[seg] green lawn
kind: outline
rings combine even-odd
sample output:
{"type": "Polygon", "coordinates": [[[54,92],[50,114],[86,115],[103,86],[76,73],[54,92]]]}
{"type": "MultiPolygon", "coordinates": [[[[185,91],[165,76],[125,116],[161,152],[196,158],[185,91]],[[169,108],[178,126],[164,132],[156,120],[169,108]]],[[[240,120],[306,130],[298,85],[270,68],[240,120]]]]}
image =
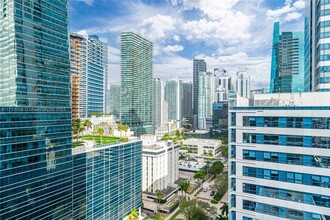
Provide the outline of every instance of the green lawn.
{"type": "MultiPolygon", "coordinates": [[[[109,136],[102,136],[102,144],[108,144],[118,142],[120,141],[120,138],[109,136]]],[[[100,139],[101,139],[100,136],[96,135],[85,135],[87,136],[83,136],[82,139],[85,140],[95,141],[97,144],[101,144],[100,139]]]]}
{"type": "Polygon", "coordinates": [[[84,145],[83,142],[73,142],[72,144],[72,148],[79,147],[79,146],[83,146],[84,145]]]}

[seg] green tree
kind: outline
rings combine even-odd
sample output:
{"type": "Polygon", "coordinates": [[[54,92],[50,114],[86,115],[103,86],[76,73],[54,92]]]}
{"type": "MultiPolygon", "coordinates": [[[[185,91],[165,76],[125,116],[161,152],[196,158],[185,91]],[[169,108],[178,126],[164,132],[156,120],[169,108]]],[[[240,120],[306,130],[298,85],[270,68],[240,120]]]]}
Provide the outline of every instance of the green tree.
{"type": "Polygon", "coordinates": [[[104,129],[101,127],[99,127],[97,131],[97,133],[100,137],[100,144],[102,145],[103,144],[102,139],[102,137],[104,133],[104,129]]]}
{"type": "Polygon", "coordinates": [[[228,159],[228,144],[224,144],[226,145],[222,145],[221,151],[221,155],[227,159],[228,159]]]}
{"type": "Polygon", "coordinates": [[[210,216],[211,217],[216,214],[216,210],[213,206],[212,208],[209,203],[194,199],[192,200],[186,201],[182,203],[181,207],[180,207],[184,215],[186,220],[208,220],[210,216]]]}
{"type": "Polygon", "coordinates": [[[202,169],[196,173],[195,174],[193,178],[196,179],[200,182],[201,180],[202,184],[202,188],[203,186],[203,182],[206,175],[206,170],[202,169]]]}
{"type": "Polygon", "coordinates": [[[87,121],[86,119],[83,123],[83,126],[88,129],[92,127],[92,125],[91,121],[87,119],[87,121]]]}
{"type": "Polygon", "coordinates": [[[224,169],[224,166],[222,162],[221,161],[217,161],[213,163],[210,169],[210,173],[214,175],[216,175],[222,173],[224,169]]]}
{"type": "Polygon", "coordinates": [[[228,216],[229,210],[228,203],[224,203],[220,209],[221,213],[221,215],[225,216],[225,218],[226,216],[228,220],[228,216]]]}
{"type": "Polygon", "coordinates": [[[79,139],[80,133],[84,131],[85,129],[84,124],[83,126],[83,121],[79,118],[78,118],[74,120],[72,125],[72,129],[75,134],[77,134],[77,142],[79,139]]]}
{"type": "Polygon", "coordinates": [[[164,197],[164,195],[162,191],[158,189],[156,191],[156,195],[158,200],[158,204],[157,211],[159,212],[160,207],[160,203],[161,201],[164,197]]]}
{"type": "MultiPolygon", "coordinates": [[[[125,131],[126,128],[125,125],[121,124],[120,123],[117,127],[117,128],[120,133],[120,138],[122,138],[122,132],[125,131]]],[[[127,125],[127,127],[128,127],[128,126],[127,125]]]]}
{"type": "Polygon", "coordinates": [[[134,208],[131,212],[129,216],[128,215],[128,220],[138,220],[139,218],[139,211],[138,210],[134,208]]]}
{"type": "Polygon", "coordinates": [[[227,172],[223,172],[223,173],[217,175],[213,185],[212,184],[210,188],[217,193],[221,194],[222,195],[226,193],[228,189],[228,174],[227,172]]]}
{"type": "Polygon", "coordinates": [[[184,181],[180,183],[180,190],[185,193],[185,200],[186,198],[186,194],[190,185],[190,182],[188,181],[184,181]]]}

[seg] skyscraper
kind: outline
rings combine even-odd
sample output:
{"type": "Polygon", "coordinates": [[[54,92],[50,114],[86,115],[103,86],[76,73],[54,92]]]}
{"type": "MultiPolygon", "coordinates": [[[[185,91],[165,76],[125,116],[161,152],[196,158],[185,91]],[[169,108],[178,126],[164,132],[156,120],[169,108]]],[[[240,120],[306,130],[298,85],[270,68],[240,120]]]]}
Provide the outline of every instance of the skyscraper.
{"type": "Polygon", "coordinates": [[[275,22],[274,25],[272,55],[271,73],[270,86],[270,93],[282,93],[299,92],[303,91],[305,86],[304,83],[304,64],[305,60],[304,59],[304,32],[284,32],[280,35],[280,27],[279,22],[275,22]]]}
{"type": "Polygon", "coordinates": [[[280,95],[276,94],[256,94],[252,103],[245,98],[237,96],[237,106],[230,106],[229,119],[229,185],[229,201],[230,219],[291,219],[326,220],[330,219],[330,156],[330,139],[329,135],[330,127],[330,93],[312,93],[284,93],[280,95]]]}
{"type": "Polygon", "coordinates": [[[330,56],[329,52],[330,46],[329,42],[330,36],[329,34],[330,20],[328,7],[330,7],[330,2],[322,0],[305,0],[305,54],[305,91],[330,91],[330,56]]]}
{"type": "Polygon", "coordinates": [[[152,125],[152,67],[153,47],[152,43],[139,35],[131,32],[123,32],[121,35],[121,112],[120,116],[123,123],[128,125],[137,136],[144,134],[151,134],[153,126],[152,125]]]}
{"type": "Polygon", "coordinates": [[[0,198],[0,219],[72,219],[72,180],[71,131],[70,80],[69,36],[68,29],[69,23],[68,14],[69,6],[67,0],[48,1],[44,0],[36,1],[21,1],[8,0],[0,2],[0,90],[1,94],[0,99],[0,198]]]}
{"type": "Polygon", "coordinates": [[[213,109],[212,105],[214,101],[214,86],[215,88],[214,79],[214,74],[209,72],[201,72],[199,78],[199,98],[198,102],[199,106],[198,113],[198,128],[201,129],[207,129],[207,121],[208,119],[212,125],[212,117],[213,109]]]}
{"type": "Polygon", "coordinates": [[[206,72],[207,70],[207,65],[204,59],[194,59],[193,62],[193,127],[197,128],[198,126],[198,112],[199,106],[198,102],[199,98],[199,73],[202,72],[206,72]]]}
{"type": "Polygon", "coordinates": [[[223,70],[216,69],[214,70],[215,80],[215,102],[219,102],[228,101],[229,97],[229,93],[233,86],[232,85],[232,77],[226,74],[226,70],[222,69],[223,70]]]}
{"type": "Polygon", "coordinates": [[[110,95],[109,99],[110,105],[110,113],[112,113],[118,120],[120,116],[120,99],[121,95],[120,91],[121,89],[120,85],[110,85],[110,95]]]}
{"type": "Polygon", "coordinates": [[[161,82],[159,78],[154,78],[153,81],[153,120],[153,130],[154,130],[161,125],[162,111],[161,107],[162,105],[162,87],[161,82]]]}
{"type": "Polygon", "coordinates": [[[131,210],[140,208],[142,204],[142,142],[138,140],[122,143],[111,143],[93,147],[77,147],[73,149],[73,167],[74,171],[73,182],[73,219],[107,219],[112,220],[123,219],[130,214],[131,210]]]}
{"type": "MultiPolygon", "coordinates": [[[[70,35],[70,39],[71,45],[70,44],[71,58],[71,74],[75,79],[79,79],[79,90],[72,90],[72,92],[79,91],[79,117],[85,118],[89,116],[93,113],[109,113],[109,101],[108,78],[108,44],[100,41],[96,35],[88,36],[86,30],[70,35]]],[[[72,106],[78,105],[75,101],[72,106]]]]}
{"type": "Polygon", "coordinates": [[[191,82],[187,82],[182,84],[183,88],[182,94],[183,98],[182,109],[182,117],[188,120],[191,125],[193,121],[193,113],[192,106],[193,108],[192,97],[193,93],[192,95],[193,86],[191,82]]]}
{"type": "Polygon", "coordinates": [[[235,87],[236,92],[242,97],[249,98],[250,98],[250,76],[246,70],[247,69],[243,69],[239,71],[238,70],[237,75],[235,87]]]}
{"type": "Polygon", "coordinates": [[[168,104],[168,120],[173,120],[177,121],[177,127],[181,127],[182,121],[182,114],[183,94],[183,90],[182,81],[180,80],[170,80],[165,82],[165,95],[164,99],[168,104]]]}

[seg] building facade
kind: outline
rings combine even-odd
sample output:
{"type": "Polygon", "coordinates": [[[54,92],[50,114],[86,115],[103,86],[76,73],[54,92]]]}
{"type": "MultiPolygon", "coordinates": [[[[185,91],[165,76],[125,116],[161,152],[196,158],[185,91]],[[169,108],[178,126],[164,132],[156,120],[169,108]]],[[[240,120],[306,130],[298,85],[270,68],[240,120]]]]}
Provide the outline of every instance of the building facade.
{"type": "Polygon", "coordinates": [[[110,113],[112,113],[118,120],[120,117],[120,99],[121,95],[120,90],[121,89],[120,85],[110,85],[109,103],[110,105],[110,113]]]}
{"type": "Polygon", "coordinates": [[[139,35],[131,32],[123,32],[121,35],[121,110],[120,119],[122,123],[127,124],[136,135],[137,136],[144,134],[153,134],[152,113],[152,67],[153,47],[152,43],[139,35]]]}
{"type": "MultiPolygon", "coordinates": [[[[77,96],[80,98],[76,99],[80,103],[73,102],[73,106],[79,105],[79,115],[81,118],[85,118],[95,113],[109,113],[109,100],[108,77],[108,44],[99,40],[98,36],[94,35],[88,36],[86,31],[70,34],[70,43],[71,41],[70,50],[71,75],[79,79],[79,90],[73,90],[72,98],[77,96]],[[78,95],[75,94],[79,91],[78,95]]],[[[74,88],[74,84],[71,86],[74,88]]]]}
{"type": "Polygon", "coordinates": [[[131,141],[126,143],[99,146],[93,148],[77,147],[73,149],[73,168],[74,172],[73,181],[73,219],[102,219],[121,220],[128,216],[133,209],[139,209],[142,205],[142,141],[131,141]]]}
{"type": "Polygon", "coordinates": [[[214,157],[218,156],[219,155],[221,151],[221,147],[222,143],[220,140],[210,140],[202,139],[193,138],[185,140],[182,142],[184,147],[191,149],[192,154],[196,154],[194,155],[209,157],[209,156],[214,157]]]}
{"type": "Polygon", "coordinates": [[[193,62],[193,127],[196,128],[198,127],[198,119],[199,101],[199,76],[200,72],[206,72],[207,70],[207,65],[204,59],[194,59],[193,62]]]}
{"type": "Polygon", "coordinates": [[[229,97],[229,92],[233,89],[232,80],[231,76],[227,75],[225,70],[221,70],[215,69],[215,102],[219,102],[228,101],[229,97]]]}
{"type": "Polygon", "coordinates": [[[163,190],[170,186],[174,184],[175,181],[179,179],[179,146],[181,145],[163,141],[156,141],[156,136],[152,135],[142,135],[141,140],[143,141],[142,158],[143,175],[142,182],[142,191],[145,192],[156,193],[156,190],[163,190]]]}
{"type": "Polygon", "coordinates": [[[212,105],[214,101],[215,82],[214,75],[213,73],[207,72],[201,72],[199,78],[199,99],[198,103],[199,107],[198,114],[198,129],[207,129],[207,123],[208,119],[212,119],[212,105]]]}
{"type": "Polygon", "coordinates": [[[228,135],[228,103],[226,100],[225,102],[221,102],[213,103],[212,124],[212,132],[213,130],[212,136],[215,137],[225,137],[225,139],[228,135]]]}
{"type": "Polygon", "coordinates": [[[330,219],[330,156],[330,139],[329,135],[330,123],[330,93],[284,93],[279,96],[277,94],[255,95],[252,103],[242,97],[237,97],[236,105],[230,106],[229,122],[230,126],[229,139],[229,156],[230,160],[229,167],[229,201],[231,219],[308,219],[319,220],[330,219]]]}
{"type": "Polygon", "coordinates": [[[280,35],[280,26],[279,22],[275,22],[274,25],[272,53],[271,75],[270,84],[270,93],[281,93],[300,92],[304,91],[305,64],[304,43],[304,32],[282,32],[280,35]]]}
{"type": "Polygon", "coordinates": [[[154,78],[153,81],[153,120],[153,131],[158,127],[161,125],[162,119],[162,84],[160,79],[158,78],[154,78]]]}
{"type": "Polygon", "coordinates": [[[190,124],[194,123],[193,122],[193,102],[192,98],[193,86],[191,82],[187,82],[182,84],[183,89],[182,94],[183,98],[182,109],[182,117],[189,121],[190,124]]]}
{"type": "Polygon", "coordinates": [[[305,92],[312,91],[330,91],[330,57],[329,50],[330,46],[329,42],[330,38],[329,32],[330,22],[330,15],[329,11],[330,3],[329,1],[321,0],[305,0],[305,54],[305,92]]]}
{"type": "Polygon", "coordinates": [[[238,77],[236,79],[235,90],[241,97],[250,98],[250,76],[247,71],[246,69],[241,69],[243,70],[238,71],[236,76],[238,77]]]}
{"type": "Polygon", "coordinates": [[[175,120],[177,123],[177,127],[181,127],[182,121],[182,115],[183,95],[183,85],[181,80],[170,80],[165,82],[165,93],[164,100],[167,102],[168,106],[168,121],[170,121],[175,120]]]}
{"type": "Polygon", "coordinates": [[[69,22],[68,15],[69,5],[67,0],[49,1],[24,1],[24,7],[21,1],[8,0],[0,2],[0,75],[0,116],[1,120],[0,137],[0,219],[72,219],[72,184],[71,127],[70,61],[69,52],[69,22]]]}

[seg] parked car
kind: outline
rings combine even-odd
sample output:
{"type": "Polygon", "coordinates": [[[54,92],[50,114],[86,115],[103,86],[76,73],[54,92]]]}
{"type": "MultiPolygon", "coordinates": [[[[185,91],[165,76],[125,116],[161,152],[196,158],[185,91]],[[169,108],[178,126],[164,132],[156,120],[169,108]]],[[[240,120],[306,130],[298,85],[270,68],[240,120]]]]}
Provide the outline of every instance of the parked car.
{"type": "Polygon", "coordinates": [[[213,191],[211,191],[210,196],[214,196],[215,194],[215,192],[213,191]]]}
{"type": "Polygon", "coordinates": [[[206,188],[205,187],[204,192],[207,192],[208,190],[208,188],[206,188]]]}

